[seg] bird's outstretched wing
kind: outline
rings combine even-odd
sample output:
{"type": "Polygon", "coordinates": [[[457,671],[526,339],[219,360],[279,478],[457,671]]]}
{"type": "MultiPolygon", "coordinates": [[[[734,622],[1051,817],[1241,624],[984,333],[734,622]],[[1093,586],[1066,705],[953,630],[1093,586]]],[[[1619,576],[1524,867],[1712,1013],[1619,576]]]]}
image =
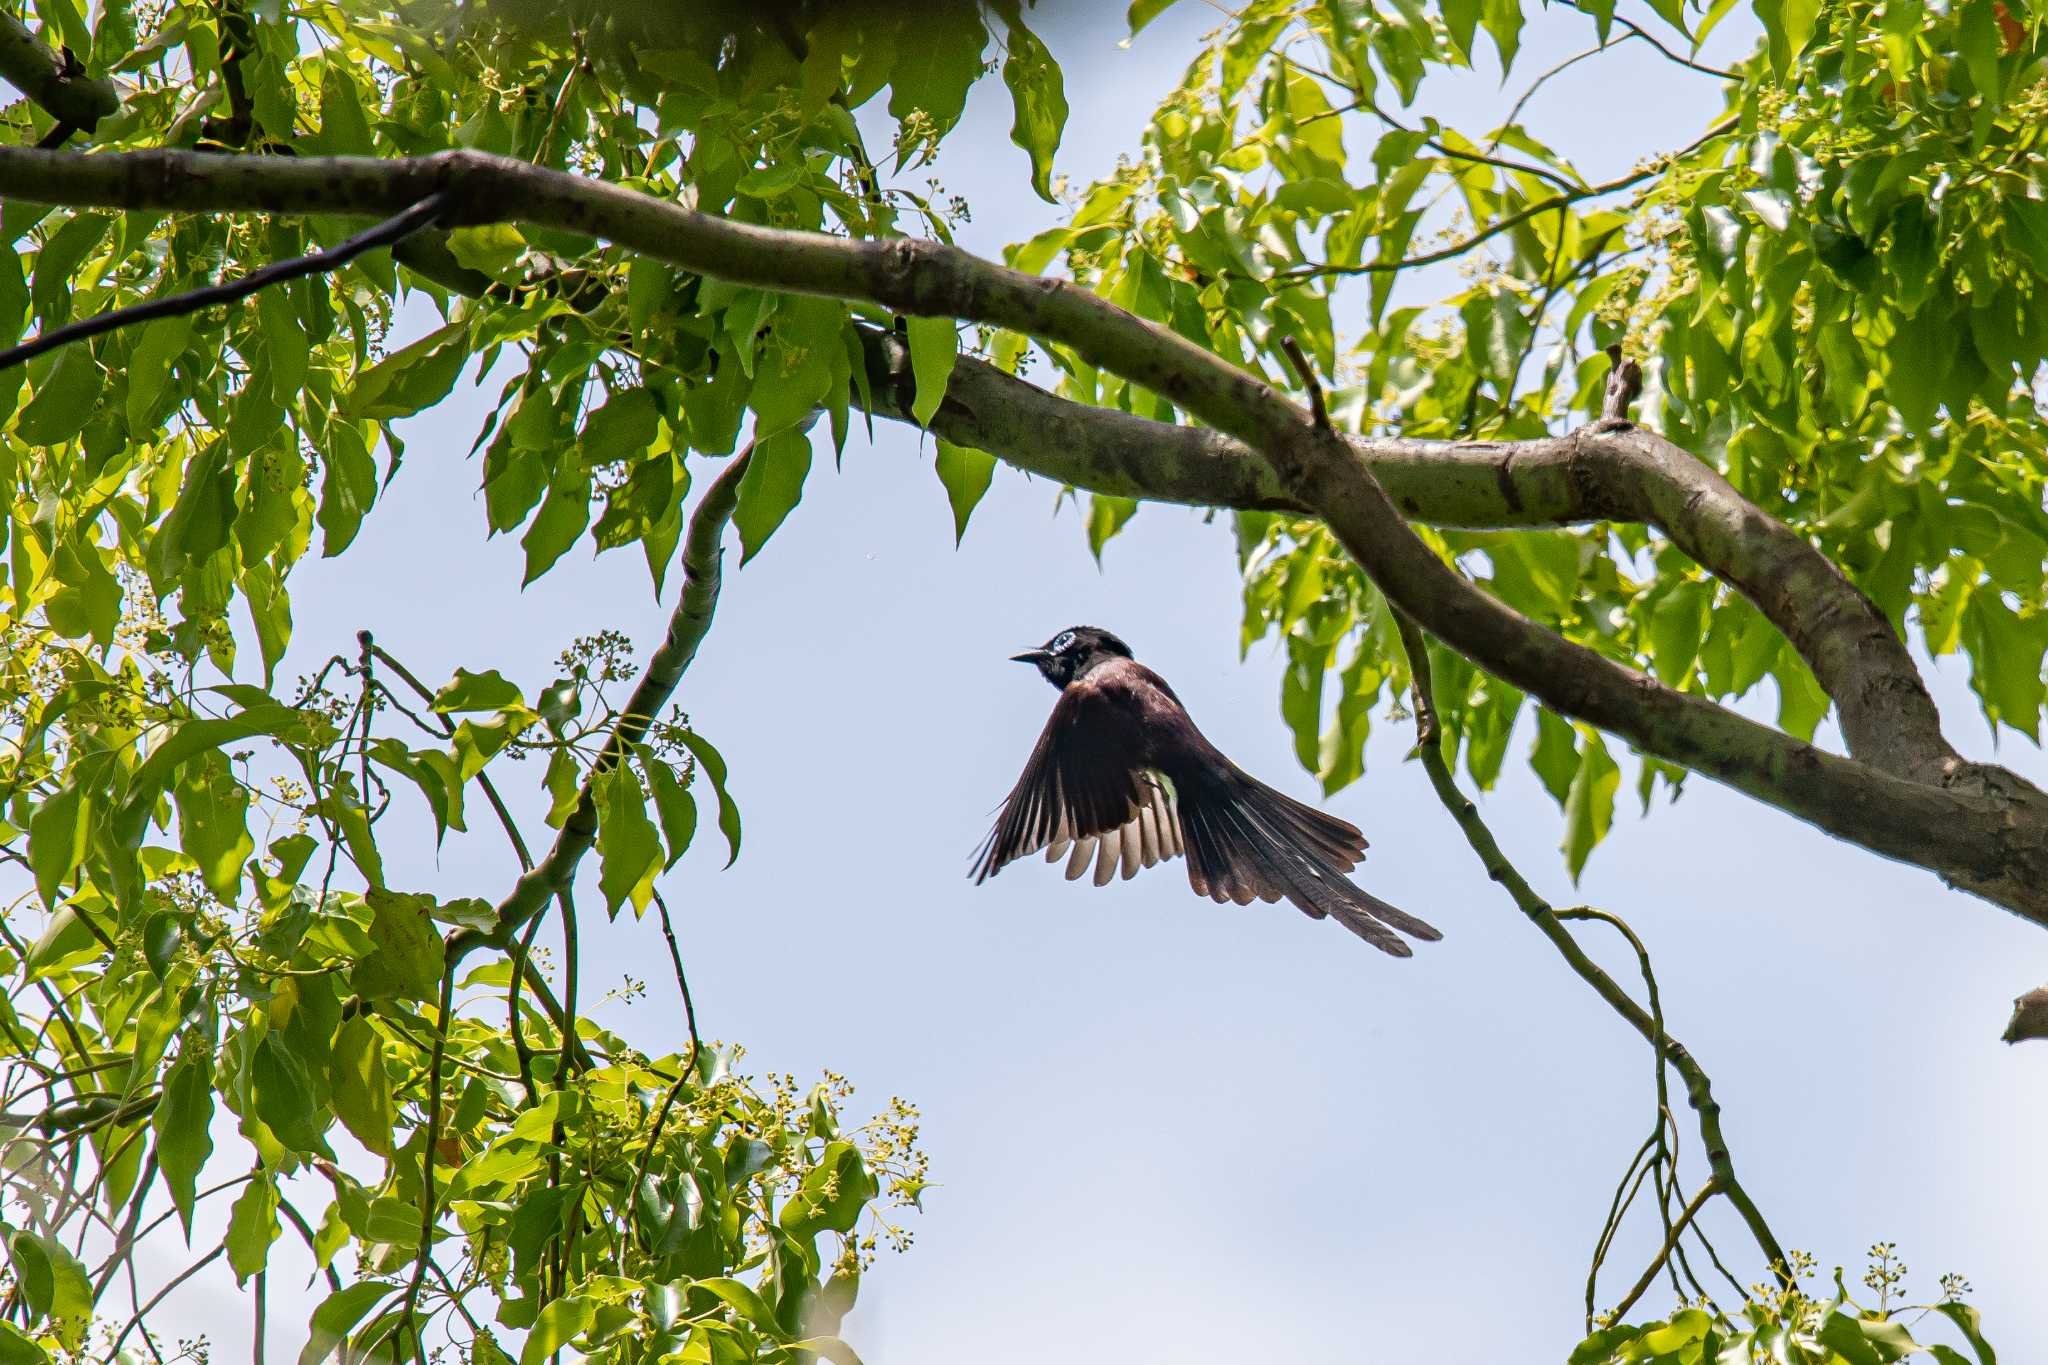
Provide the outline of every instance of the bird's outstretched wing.
{"type": "Polygon", "coordinates": [[[1124,877],[1184,852],[1171,786],[1160,773],[1142,764],[1135,726],[1086,683],[1064,690],[992,832],[977,855],[975,877],[978,884],[1018,857],[1044,850],[1048,863],[1066,857],[1065,877],[1077,880],[1094,863],[1094,884],[1103,886],[1120,872],[1124,877]]]}
{"type": "Polygon", "coordinates": [[[1394,956],[1412,956],[1412,949],[1394,930],[1428,942],[1442,938],[1439,930],[1357,887],[1346,874],[1361,861],[1367,843],[1358,829],[1345,821],[1297,801],[1258,781],[1215,753],[1213,762],[1188,765],[1173,775],[1180,823],[1192,888],[1218,902],[1288,901],[1313,918],[1330,917],[1370,944],[1394,956]]]}
{"type": "Polygon", "coordinates": [[[1140,665],[1123,661],[1097,670],[1065,688],[975,864],[977,883],[1025,854],[1044,850],[1050,862],[1065,856],[1070,881],[1093,867],[1096,886],[1185,853],[1192,889],[1219,902],[1288,901],[1313,918],[1331,918],[1391,956],[1413,955],[1401,934],[1430,942],[1442,937],[1435,928],[1356,887],[1346,875],[1363,857],[1367,841],[1350,823],[1295,800],[1243,773],[1202,736],[1165,683],[1140,665]]]}

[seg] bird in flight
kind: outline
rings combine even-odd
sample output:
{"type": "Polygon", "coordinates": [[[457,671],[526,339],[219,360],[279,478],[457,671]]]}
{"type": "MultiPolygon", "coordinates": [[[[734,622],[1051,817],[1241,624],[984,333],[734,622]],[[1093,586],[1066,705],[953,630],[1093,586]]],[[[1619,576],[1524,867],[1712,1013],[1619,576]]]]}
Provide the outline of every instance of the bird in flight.
{"type": "Polygon", "coordinates": [[[977,885],[1017,858],[1043,850],[1049,863],[1067,857],[1065,877],[1075,881],[1093,865],[1095,886],[1185,854],[1192,889],[1220,903],[1287,900],[1313,918],[1331,918],[1391,956],[1411,956],[1412,948],[1395,931],[1426,942],[1440,939],[1439,930],[1356,887],[1346,874],[1362,859],[1367,841],[1354,826],[1275,791],[1242,771],[1203,736],[1164,678],[1134,660],[1129,646],[1105,629],[1079,625],[1012,659],[1033,665],[1061,692],[1048,722],[976,859],[977,885]]]}

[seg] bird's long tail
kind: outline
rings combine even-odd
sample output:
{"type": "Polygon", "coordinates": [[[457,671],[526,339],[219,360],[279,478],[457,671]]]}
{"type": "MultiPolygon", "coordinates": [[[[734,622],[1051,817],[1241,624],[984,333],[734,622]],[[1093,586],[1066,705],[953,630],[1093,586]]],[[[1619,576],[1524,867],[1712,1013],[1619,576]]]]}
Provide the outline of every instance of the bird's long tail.
{"type": "Polygon", "coordinates": [[[1441,939],[1438,929],[1355,886],[1347,874],[1363,856],[1366,840],[1351,824],[1300,803],[1238,771],[1227,781],[1199,784],[1199,790],[1180,792],[1180,812],[1193,888],[1219,901],[1286,900],[1314,918],[1330,917],[1376,948],[1395,956],[1412,956],[1412,948],[1395,931],[1426,942],[1441,939]]]}

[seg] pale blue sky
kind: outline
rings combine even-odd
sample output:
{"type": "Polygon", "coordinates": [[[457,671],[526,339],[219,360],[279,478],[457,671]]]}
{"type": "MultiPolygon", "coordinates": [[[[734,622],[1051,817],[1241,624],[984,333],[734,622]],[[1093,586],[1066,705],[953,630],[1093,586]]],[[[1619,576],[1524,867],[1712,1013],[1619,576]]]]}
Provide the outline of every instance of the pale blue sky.
{"type": "MultiPolygon", "coordinates": [[[[1098,891],[1028,863],[977,889],[964,873],[1054,698],[1007,655],[1077,621],[1112,627],[1172,681],[1210,737],[1253,773],[1312,799],[1276,710],[1281,659],[1269,644],[1238,661],[1236,571],[1227,529],[1184,510],[1147,508],[1096,566],[1053,487],[1002,469],[958,551],[927,442],[881,423],[872,444],[856,431],[839,474],[820,458],[803,502],[757,561],[729,575],[717,622],[678,699],[730,760],[747,846],[729,872],[711,840],[666,878],[706,1033],[747,1044],[755,1069],[846,1073],[870,1103],[898,1093],[922,1105],[935,1182],[908,1255],[883,1255],[845,1332],[871,1363],[1311,1359],[1443,1363],[1560,1359],[1577,1338],[1585,1263],[1616,1176],[1649,1127],[1648,1050],[1577,981],[1482,873],[1411,763],[1404,723],[1378,726],[1365,780],[1327,803],[1372,837],[1364,884],[1442,926],[1446,940],[1398,963],[1284,907],[1220,908],[1191,894],[1178,864],[1098,891]]],[[[1626,812],[1574,893],[1558,860],[1559,812],[1515,760],[1484,810],[1507,849],[1559,904],[1584,899],[1629,915],[1657,957],[1670,1025],[1714,1075],[1739,1169],[1784,1242],[1859,1272],[1867,1243],[1896,1240],[1924,1296],[1944,1270],[1970,1275],[1994,1339],[2017,1360],[2048,1337],[2038,1270],[2048,1259],[2048,1049],[1997,1043],[2011,996],[2048,978],[2040,930],[1703,782],[1644,823],[1626,812]]],[[[495,382],[411,424],[407,463],[346,557],[303,566],[294,580],[297,666],[352,647],[361,626],[428,678],[491,667],[534,687],[572,636],[617,627],[645,653],[666,620],[635,551],[593,562],[582,547],[523,594],[517,540],[487,540],[470,445],[495,382]]],[[[1058,166],[1080,181],[1108,169],[1185,65],[1214,10],[1184,3],[1122,50],[1122,3],[1057,8],[1048,27],[1074,110],[1058,166]]],[[[1576,68],[1530,108],[1531,123],[1595,177],[1690,139],[1717,108],[1711,82],[1676,72],[1636,44],[1576,68]]],[[[1029,194],[1000,83],[983,84],[939,174],[975,208],[962,243],[989,254],[1057,218],[1029,194]]],[[[654,926],[585,915],[585,999],[633,975],[651,994],[611,1020],[656,1052],[683,1037],[654,926]]],[[[494,898],[514,873],[489,832],[434,852],[422,841],[397,881],[494,898]]],[[[241,1359],[247,1321],[228,1290],[194,1289],[177,1315],[241,1359]]],[[[1518,81],[1586,43],[1584,18],[1559,9],[1533,16],[1518,81]]],[[[1428,91],[1423,110],[1478,130],[1505,104],[1491,77],[1428,91]]],[[[1956,740],[1976,755],[1992,751],[1954,664],[1934,677],[1956,740]]],[[[1623,1239],[1601,1297],[1611,1303],[1649,1255],[1648,1219],[1623,1239]]],[[[273,1279],[274,1352],[299,1343],[283,1272],[273,1279]]],[[[1751,1279],[1763,1270],[1718,1208],[1708,1226],[1751,1279]]],[[[2009,737],[1998,758],[2048,782],[2038,751],[2009,737]]],[[[1593,946],[1620,973],[1630,964],[1595,934],[1593,946]]]]}

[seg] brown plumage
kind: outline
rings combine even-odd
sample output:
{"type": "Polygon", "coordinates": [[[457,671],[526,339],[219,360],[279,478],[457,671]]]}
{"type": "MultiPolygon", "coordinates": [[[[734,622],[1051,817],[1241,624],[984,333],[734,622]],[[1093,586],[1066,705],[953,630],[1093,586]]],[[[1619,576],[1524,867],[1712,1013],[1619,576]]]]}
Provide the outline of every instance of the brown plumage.
{"type": "Polygon", "coordinates": [[[1346,875],[1363,857],[1367,841],[1354,826],[1269,788],[1234,765],[1202,735],[1166,681],[1134,660],[1122,640],[1095,627],[1076,627],[1015,659],[1034,664],[1062,694],[975,864],[978,883],[1025,854],[1045,850],[1047,862],[1067,857],[1066,876],[1075,880],[1095,863],[1095,885],[1185,853],[1191,887],[1218,902],[1288,901],[1314,918],[1332,917],[1370,944],[1394,956],[1410,956],[1413,950],[1394,930],[1428,942],[1442,937],[1435,928],[1356,887],[1346,875]]]}

